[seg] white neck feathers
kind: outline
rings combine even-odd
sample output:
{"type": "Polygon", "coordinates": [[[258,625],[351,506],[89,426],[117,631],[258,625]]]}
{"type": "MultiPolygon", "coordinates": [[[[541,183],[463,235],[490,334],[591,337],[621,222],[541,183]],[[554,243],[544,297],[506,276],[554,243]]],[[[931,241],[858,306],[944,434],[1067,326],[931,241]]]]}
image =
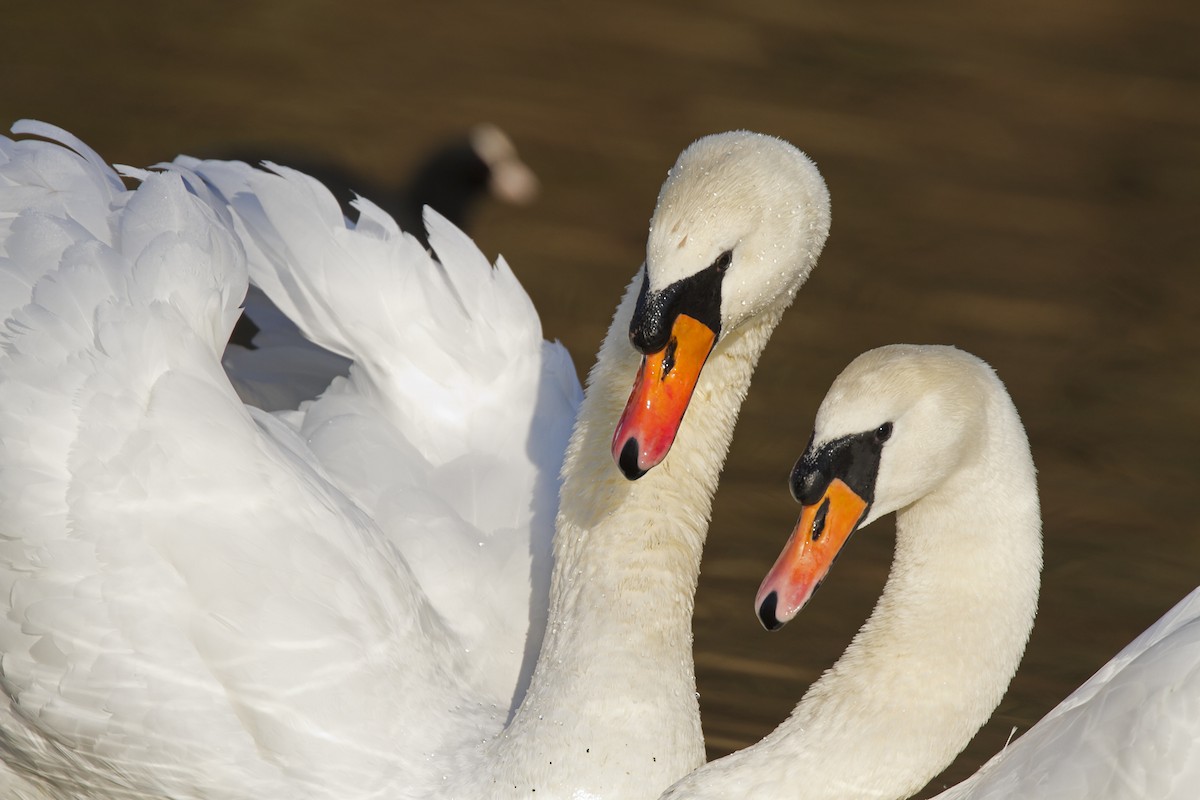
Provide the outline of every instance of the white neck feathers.
{"type": "Polygon", "coordinates": [[[641,356],[628,343],[628,330],[640,277],[635,277],[618,308],[588,382],[589,386],[565,460],[547,630],[530,688],[510,727],[490,749],[502,772],[520,775],[501,789],[517,796],[568,797],[578,790],[588,797],[652,797],[705,760],[693,671],[691,620],[698,570],[714,494],[739,410],[759,356],[782,311],[767,311],[725,337],[709,358],[674,446],[664,462],[634,483],[619,473],[610,455],[613,428],[627,398],[641,356]]]}

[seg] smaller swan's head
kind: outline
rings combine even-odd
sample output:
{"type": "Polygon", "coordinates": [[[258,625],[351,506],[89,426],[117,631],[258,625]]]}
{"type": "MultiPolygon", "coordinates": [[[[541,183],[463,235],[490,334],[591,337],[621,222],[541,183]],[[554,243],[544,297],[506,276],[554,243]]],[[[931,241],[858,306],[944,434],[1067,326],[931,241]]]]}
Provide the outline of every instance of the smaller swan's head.
{"type": "Polygon", "coordinates": [[[630,343],[645,356],[633,390],[613,439],[613,455],[626,477],[635,480],[666,457],[708,355],[725,338],[770,308],[785,309],[810,273],[825,242],[830,224],[829,194],[812,160],[788,142],[765,135],[741,131],[708,136],[695,142],[681,154],[662,187],[651,223],[641,287],[630,328],[630,343]]]}
{"type": "Polygon", "coordinates": [[[796,615],[823,581],[840,550],[854,531],[889,513],[911,505],[940,486],[980,444],[987,388],[995,376],[984,362],[955,348],[942,346],[891,345],[861,354],[837,377],[819,408],[810,444],[793,469],[790,482],[793,495],[802,507],[800,518],[781,555],[760,586],[755,605],[760,620],[767,629],[776,630],[796,615]]]}

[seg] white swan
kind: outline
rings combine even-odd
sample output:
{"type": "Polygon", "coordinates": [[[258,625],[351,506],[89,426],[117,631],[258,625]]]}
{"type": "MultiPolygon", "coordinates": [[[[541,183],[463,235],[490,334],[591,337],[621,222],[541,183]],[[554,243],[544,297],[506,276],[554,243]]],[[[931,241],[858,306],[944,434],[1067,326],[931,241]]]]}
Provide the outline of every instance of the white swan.
{"type": "Polygon", "coordinates": [[[712,493],[755,362],[771,331],[815,263],[830,224],[827,192],[811,161],[785,142],[745,132],[704,138],[685,151],[665,182],[651,227],[646,266],[631,282],[602,348],[565,457],[546,633],[528,690],[518,707],[522,645],[503,647],[536,620],[538,497],[548,495],[539,408],[570,406],[562,365],[549,364],[531,306],[502,262],[493,272],[463,236],[431,220],[440,266],[368,203],[351,226],[319,185],[291,172],[274,177],[242,166],[191,162],[148,174],[132,192],[83,144],[47,126],[25,123],[14,129],[58,138],[71,145],[0,139],[0,503],[3,507],[0,733],[1,788],[8,797],[141,798],[653,797],[704,758],[691,660],[690,612],[712,493]],[[241,404],[217,361],[245,289],[246,259],[260,284],[313,337],[356,361],[351,373],[304,410],[273,417],[241,404]],[[491,567],[465,561],[466,580],[432,581],[448,538],[453,560],[480,549],[496,557],[491,567]],[[640,360],[644,372],[615,437],[612,432],[640,360]],[[397,314],[418,309],[410,295],[435,303],[445,318],[397,314]],[[472,375],[488,374],[499,391],[470,397],[472,375]],[[513,590],[527,599],[515,616],[497,600],[513,590]],[[327,279],[346,265],[362,271],[339,286],[327,279]]]}
{"type": "MultiPolygon", "coordinates": [[[[775,629],[794,616],[825,577],[839,549],[853,531],[890,512],[897,511],[897,549],[886,587],[873,613],[839,661],[814,684],[787,720],[761,742],[696,770],[666,793],[666,798],[907,798],[947,766],[990,715],[1018,666],[1036,611],[1041,559],[1040,521],[1034,470],[1024,429],[1001,382],[983,361],[953,348],[896,345],[870,351],[852,362],[834,383],[819,410],[812,441],[792,473],[792,492],[804,507],[795,531],[760,590],[756,606],[765,625],[775,629]]],[[[967,781],[938,796],[946,800],[1009,798],[1193,798],[1200,792],[1200,590],[1194,592],[1016,742],[967,781]]]]}

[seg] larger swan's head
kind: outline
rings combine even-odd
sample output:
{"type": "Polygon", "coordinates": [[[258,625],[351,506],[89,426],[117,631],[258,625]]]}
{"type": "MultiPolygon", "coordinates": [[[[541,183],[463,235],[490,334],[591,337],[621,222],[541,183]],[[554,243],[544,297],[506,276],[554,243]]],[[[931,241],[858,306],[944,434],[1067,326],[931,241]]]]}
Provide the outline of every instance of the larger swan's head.
{"type": "Polygon", "coordinates": [[[829,193],[815,165],[804,153],[782,139],[741,131],[708,136],[695,142],[681,154],[662,187],[650,227],[642,284],[630,328],[630,343],[643,354],[642,365],[613,439],[613,455],[626,477],[635,480],[666,457],[702,369],[712,350],[745,323],[772,308],[786,308],[810,273],[825,242],[830,224],[829,193]]]}
{"type": "Polygon", "coordinates": [[[778,560],[761,585],[756,600],[757,615],[768,630],[780,628],[802,608],[825,577],[839,551],[854,531],[889,513],[911,505],[940,486],[981,443],[983,410],[994,375],[984,361],[954,348],[942,346],[891,345],[861,354],[838,376],[819,408],[811,441],[791,473],[791,490],[802,508],[799,520],[778,560]]]}

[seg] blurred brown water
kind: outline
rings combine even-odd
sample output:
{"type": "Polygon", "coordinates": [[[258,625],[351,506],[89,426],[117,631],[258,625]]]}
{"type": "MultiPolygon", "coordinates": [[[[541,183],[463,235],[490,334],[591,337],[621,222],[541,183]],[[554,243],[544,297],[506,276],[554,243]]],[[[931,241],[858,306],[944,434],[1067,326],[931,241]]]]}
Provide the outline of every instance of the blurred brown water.
{"type": "Polygon", "coordinates": [[[24,4],[7,10],[0,117],[38,117],[75,131],[110,160],[143,166],[185,152],[203,156],[235,145],[328,158],[382,182],[398,182],[428,146],[483,119],[506,127],[543,181],[543,197],[533,209],[486,208],[472,232],[486,252],[507,257],[539,307],[547,337],[563,339],[585,373],[621,290],[643,257],[644,232],[658,186],[678,151],[699,135],[732,128],[751,128],[788,138],[814,156],[832,189],[835,224],[825,256],[766,351],[741,418],[715,505],[695,614],[697,679],[711,757],[756,741],[784,717],[809,683],[836,658],[871,608],[888,568],[893,537],[885,525],[860,532],[814,604],[780,634],[761,632],[750,610],[753,594],[795,520],[784,479],[807,438],[817,403],[841,366],[868,347],[899,341],[953,343],[988,360],[1007,383],[1028,427],[1040,473],[1047,556],[1041,610],[1024,664],[994,719],[932,789],[959,780],[1043,714],[1200,580],[1200,301],[1200,10],[1186,0],[1017,2],[988,6],[921,0],[911,3],[690,2],[585,4],[456,2],[417,4],[275,0],[241,4],[187,1],[171,4],[24,4]]]}

